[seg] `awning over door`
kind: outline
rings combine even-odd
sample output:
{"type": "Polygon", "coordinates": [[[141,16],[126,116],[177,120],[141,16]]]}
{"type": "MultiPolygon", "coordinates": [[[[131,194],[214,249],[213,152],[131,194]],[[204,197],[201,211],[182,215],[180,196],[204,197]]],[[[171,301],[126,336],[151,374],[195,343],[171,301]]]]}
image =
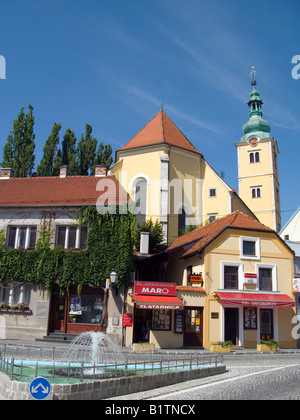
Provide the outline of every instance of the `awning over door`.
{"type": "Polygon", "coordinates": [[[295,302],[292,298],[285,294],[273,293],[249,293],[227,292],[214,292],[220,298],[221,304],[234,305],[252,306],[276,307],[280,306],[283,307],[288,307],[295,306],[295,302]]]}
{"type": "Polygon", "coordinates": [[[133,294],[132,297],[138,308],[143,309],[183,309],[183,305],[181,300],[177,297],[173,296],[163,296],[143,295],[139,295],[133,294]]]}

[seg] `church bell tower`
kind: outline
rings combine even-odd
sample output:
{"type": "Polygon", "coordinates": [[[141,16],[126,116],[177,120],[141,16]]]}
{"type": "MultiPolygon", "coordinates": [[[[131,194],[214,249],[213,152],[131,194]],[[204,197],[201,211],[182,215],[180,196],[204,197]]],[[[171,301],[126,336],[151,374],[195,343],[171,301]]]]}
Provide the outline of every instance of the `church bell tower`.
{"type": "Polygon", "coordinates": [[[260,222],[278,232],[281,228],[279,185],[277,157],[279,152],[277,142],[273,137],[269,134],[271,130],[268,122],[263,119],[262,107],[263,103],[259,93],[256,89],[256,73],[253,66],[250,74],[252,89],[248,103],[249,111],[249,120],[243,127],[244,134],[239,143],[235,144],[237,148],[238,168],[239,195],[256,216],[260,222]]]}

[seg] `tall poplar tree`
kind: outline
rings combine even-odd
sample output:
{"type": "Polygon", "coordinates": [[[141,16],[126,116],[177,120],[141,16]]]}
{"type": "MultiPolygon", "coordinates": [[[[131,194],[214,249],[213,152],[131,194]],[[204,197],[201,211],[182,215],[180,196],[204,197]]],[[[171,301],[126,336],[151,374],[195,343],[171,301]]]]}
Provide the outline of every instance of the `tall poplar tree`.
{"type": "Polygon", "coordinates": [[[73,131],[69,128],[68,128],[65,133],[62,143],[62,150],[61,154],[62,160],[62,165],[66,165],[68,167],[69,175],[76,175],[77,173],[77,165],[76,146],[76,142],[77,140],[73,131]]]}
{"type": "MultiPolygon", "coordinates": [[[[105,166],[110,167],[113,161],[112,154],[112,148],[110,144],[105,145],[104,146],[102,142],[99,145],[98,149],[96,154],[95,165],[101,165],[105,166]]],[[[93,168],[93,172],[94,170],[96,168],[93,168]]]]}
{"type": "Polygon", "coordinates": [[[48,138],[43,149],[43,156],[41,161],[37,168],[37,176],[57,176],[59,173],[59,169],[62,164],[62,160],[60,151],[58,150],[59,138],[59,132],[61,128],[61,124],[55,122],[53,126],[51,134],[48,138]]]}
{"type": "Polygon", "coordinates": [[[77,163],[78,161],[77,174],[80,175],[88,175],[90,170],[92,173],[92,168],[94,168],[94,164],[96,155],[97,139],[92,137],[92,126],[86,123],[85,130],[85,134],[81,134],[81,139],[78,144],[77,151],[77,163]]]}
{"type": "Polygon", "coordinates": [[[29,112],[25,115],[23,106],[17,118],[13,123],[13,130],[9,136],[3,150],[3,160],[1,163],[1,167],[8,167],[14,170],[15,177],[25,177],[30,176],[34,167],[35,155],[34,156],[35,144],[33,106],[28,105],[29,112]]]}

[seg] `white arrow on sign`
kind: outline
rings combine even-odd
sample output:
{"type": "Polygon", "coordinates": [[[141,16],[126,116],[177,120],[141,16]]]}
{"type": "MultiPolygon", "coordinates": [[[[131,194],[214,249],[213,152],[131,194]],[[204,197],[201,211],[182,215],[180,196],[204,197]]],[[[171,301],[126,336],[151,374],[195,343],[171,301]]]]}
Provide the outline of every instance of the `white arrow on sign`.
{"type": "Polygon", "coordinates": [[[40,392],[38,390],[41,386],[42,390],[42,394],[43,392],[44,394],[49,393],[49,389],[48,386],[45,388],[42,383],[39,383],[36,387],[32,387],[31,393],[32,391],[32,393],[36,393],[40,392]]]}

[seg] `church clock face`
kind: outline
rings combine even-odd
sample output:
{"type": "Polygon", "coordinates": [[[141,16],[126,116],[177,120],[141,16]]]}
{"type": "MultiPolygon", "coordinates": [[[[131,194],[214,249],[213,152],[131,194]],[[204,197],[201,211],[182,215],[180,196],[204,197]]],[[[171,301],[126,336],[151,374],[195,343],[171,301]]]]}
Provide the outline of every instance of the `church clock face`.
{"type": "Polygon", "coordinates": [[[260,137],[256,136],[252,136],[248,138],[248,142],[252,147],[256,147],[259,141],[261,140],[260,137]]]}

